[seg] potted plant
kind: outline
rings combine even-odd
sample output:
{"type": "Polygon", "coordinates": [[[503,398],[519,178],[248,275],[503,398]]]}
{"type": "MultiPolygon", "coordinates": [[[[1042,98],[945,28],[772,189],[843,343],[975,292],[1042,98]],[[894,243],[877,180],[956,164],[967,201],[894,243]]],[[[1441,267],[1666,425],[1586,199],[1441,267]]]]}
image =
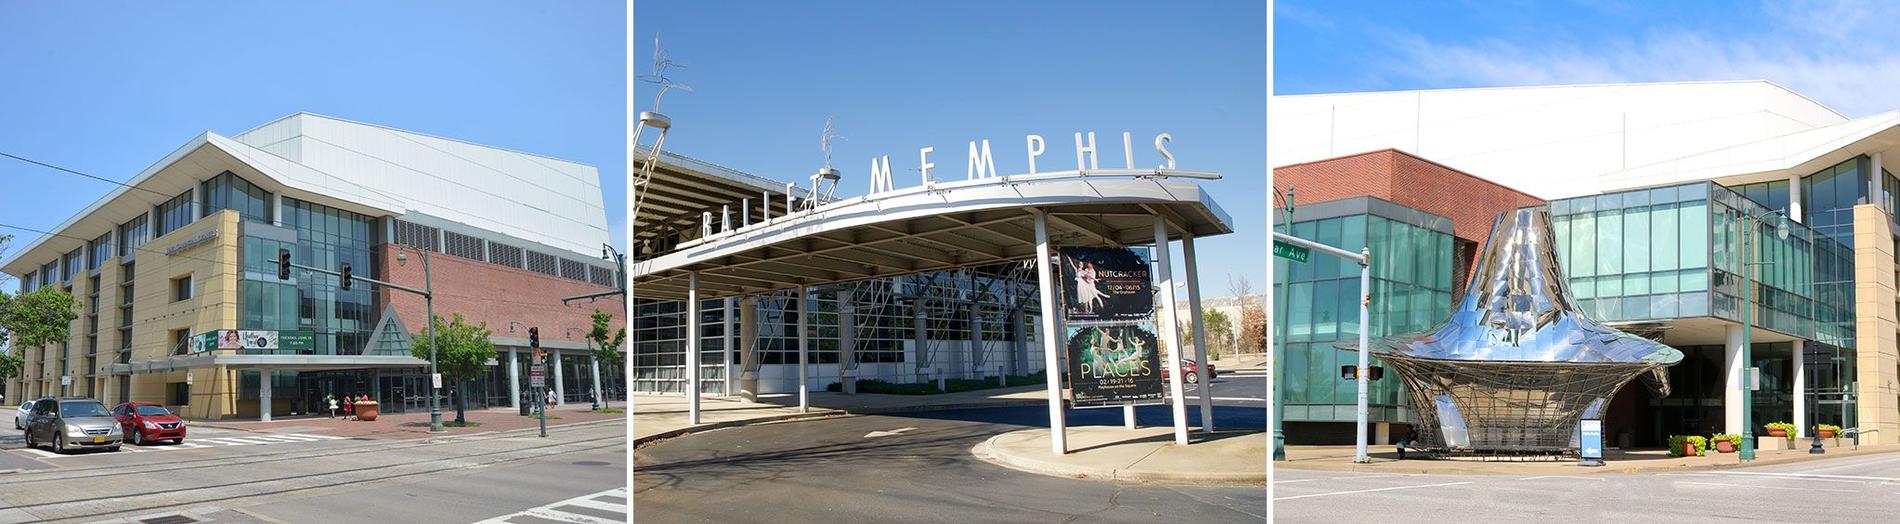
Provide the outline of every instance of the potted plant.
{"type": "Polygon", "coordinates": [[[1817,427],[1820,438],[1835,438],[1838,434],[1841,428],[1838,426],[1827,424],[1818,424],[1817,427]]]}
{"type": "Polygon", "coordinates": [[[1798,430],[1793,424],[1786,422],[1773,422],[1765,425],[1769,435],[1775,437],[1782,437],[1792,439],[1798,430]]]}
{"type": "Polygon", "coordinates": [[[1676,435],[1668,438],[1669,457],[1689,456],[1704,456],[1709,441],[1705,437],[1676,435]]]}
{"type": "Polygon", "coordinates": [[[1711,437],[1712,442],[1715,444],[1715,449],[1720,453],[1731,453],[1736,452],[1741,444],[1742,436],[1735,434],[1718,434],[1711,437]]]}

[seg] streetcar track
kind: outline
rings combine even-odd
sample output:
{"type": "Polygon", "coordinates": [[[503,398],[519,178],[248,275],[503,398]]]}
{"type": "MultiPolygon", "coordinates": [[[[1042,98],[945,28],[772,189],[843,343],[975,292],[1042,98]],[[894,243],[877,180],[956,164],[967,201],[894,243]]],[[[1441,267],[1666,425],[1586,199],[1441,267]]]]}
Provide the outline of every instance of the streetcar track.
{"type": "MultiPolygon", "coordinates": [[[[328,457],[361,450],[380,449],[395,451],[439,445],[444,441],[420,439],[407,441],[361,440],[364,444],[321,448],[295,448],[281,451],[250,454],[235,458],[213,456],[151,462],[146,464],[162,467],[132,471],[125,470],[145,465],[108,465],[23,471],[9,476],[0,476],[0,484],[13,485],[37,482],[50,482],[132,474],[158,473],[203,467],[207,463],[235,466],[328,457]]],[[[516,438],[515,432],[532,433],[533,428],[477,435],[465,435],[446,438],[446,443],[481,442],[505,438],[516,438]]],[[[595,429],[591,426],[574,429],[595,429]]]]}
{"type": "MultiPolygon", "coordinates": [[[[129,495],[114,495],[20,505],[12,507],[40,516],[29,508],[48,508],[102,501],[126,501],[140,498],[183,494],[191,492],[247,485],[257,485],[320,477],[328,477],[379,469],[421,465],[507,454],[574,446],[584,446],[574,451],[590,451],[623,446],[624,442],[589,445],[593,441],[577,441],[464,455],[447,456],[393,464],[385,463],[361,467],[264,479],[143,492],[129,495]]],[[[194,499],[191,505],[202,505],[203,503],[273,496],[294,491],[322,489],[363,483],[363,480],[345,480],[332,483],[218,497],[194,499]]],[[[371,481],[378,482],[470,467],[484,467],[550,456],[550,454],[534,454],[525,456],[468,466],[428,469],[378,478],[371,481]]],[[[51,517],[60,520],[91,518],[122,514],[146,512],[160,507],[177,507],[175,502],[160,505],[76,515],[62,515],[51,517]]]]}

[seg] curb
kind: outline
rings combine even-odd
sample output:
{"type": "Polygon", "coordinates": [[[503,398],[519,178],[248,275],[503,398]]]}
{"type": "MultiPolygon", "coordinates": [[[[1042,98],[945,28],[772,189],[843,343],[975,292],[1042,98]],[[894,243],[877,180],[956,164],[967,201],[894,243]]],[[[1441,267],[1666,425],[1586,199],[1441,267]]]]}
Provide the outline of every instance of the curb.
{"type": "Polygon", "coordinates": [[[807,413],[800,413],[709,423],[666,431],[646,436],[635,437],[632,444],[636,448],[651,442],[678,437],[711,430],[783,421],[834,417],[870,415],[905,412],[919,412],[996,407],[1020,407],[1046,405],[1046,401],[1038,399],[1025,399],[999,402],[972,402],[916,406],[873,408],[851,411],[832,409],[807,413]]]}
{"type": "Polygon", "coordinates": [[[1237,484],[1254,485],[1267,483],[1267,473],[1264,468],[1259,473],[1213,473],[1182,471],[1148,471],[1133,469],[1084,467],[1025,457],[1003,455],[995,452],[993,442],[1006,434],[992,436],[971,449],[972,454],[981,460],[1020,471],[1042,475],[1089,480],[1144,483],[1153,482],[1205,484],[1237,484]]]}
{"type": "MultiPolygon", "coordinates": [[[[1753,463],[1739,464],[1683,464],[1671,466],[1646,466],[1624,469],[1589,471],[1596,468],[1584,468],[1576,473],[1583,475],[1657,474],[1662,473],[1700,471],[1712,471],[1750,467],[1801,463],[1841,456],[1842,455],[1804,455],[1793,458],[1766,462],[1757,461],[1753,463]]],[[[1291,465],[1287,462],[1276,462],[1274,468],[1281,468],[1304,471],[1373,473],[1402,473],[1395,471],[1385,471],[1363,467],[1334,468],[1330,467],[1309,468],[1291,465]]],[[[1496,472],[1461,468],[1453,470],[1431,472],[1419,471],[1418,474],[1473,476],[1492,476],[1505,477],[1521,475],[1521,472],[1496,472]]],[[[1900,453],[1900,448],[1856,453],[1871,455],[1887,453],[1900,453]]],[[[1350,457],[1337,457],[1344,460],[1350,457]]]]}

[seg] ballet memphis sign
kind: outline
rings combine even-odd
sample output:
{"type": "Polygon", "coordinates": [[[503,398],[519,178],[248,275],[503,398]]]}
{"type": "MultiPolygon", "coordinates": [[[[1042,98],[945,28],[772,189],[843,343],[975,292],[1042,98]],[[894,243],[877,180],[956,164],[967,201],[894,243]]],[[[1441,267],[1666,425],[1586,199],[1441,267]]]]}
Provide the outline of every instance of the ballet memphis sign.
{"type": "Polygon", "coordinates": [[[1162,372],[1158,341],[1154,327],[1154,301],[1148,260],[1132,248],[1060,248],[1063,315],[1069,325],[1067,351],[1069,387],[1076,407],[1109,406],[1149,403],[1163,399],[1162,372]]]}

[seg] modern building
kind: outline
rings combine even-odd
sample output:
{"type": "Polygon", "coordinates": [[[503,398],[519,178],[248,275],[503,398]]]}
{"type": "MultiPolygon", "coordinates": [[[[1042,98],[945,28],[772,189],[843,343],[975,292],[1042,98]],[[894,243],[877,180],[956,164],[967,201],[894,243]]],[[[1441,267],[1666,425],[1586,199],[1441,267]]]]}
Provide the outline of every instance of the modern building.
{"type": "Polygon", "coordinates": [[[528,383],[528,327],[537,327],[550,356],[549,382],[570,402],[588,402],[597,387],[610,396],[622,390],[617,369],[597,367],[585,338],[593,309],[619,313],[625,303],[615,299],[565,306],[561,298],[619,288],[617,265],[599,255],[609,238],[597,170],[586,164],[299,112],[235,135],[201,133],[8,258],[0,270],[19,279],[23,292],[51,286],[75,294],[82,308],[67,343],[20,349],[26,360],[22,375],[6,385],[22,399],[50,395],[90,396],[107,402],[154,401],[192,418],[244,418],[312,412],[326,395],[367,394],[392,412],[428,408],[431,387],[427,361],[410,356],[412,335],[426,329],[425,300],[416,295],[358,281],[346,291],[336,277],[299,269],[280,281],[276,254],[287,248],[295,264],[337,270],[347,263],[354,274],[419,289],[432,279],[435,315],[486,323],[498,351],[483,377],[470,387],[444,384],[474,407],[513,405],[528,383]]]}
{"type": "MultiPolygon", "coordinates": [[[[1771,82],[1745,81],[1465,89],[1288,96],[1275,99],[1269,153],[1279,177],[1303,164],[1369,151],[1394,150],[1484,179],[1448,185],[1453,195],[1480,195],[1497,183],[1547,201],[1571,293],[1592,318],[1663,342],[1684,352],[1683,362],[1668,368],[1673,391],[1668,397],[1644,396],[1643,388],[1624,388],[1605,415],[1606,439],[1611,445],[1659,446],[1669,434],[1766,434],[1760,424],[1785,420],[1805,429],[1815,421],[1866,430],[1861,443],[1900,443],[1900,350],[1896,350],[1895,215],[1900,183],[1883,164],[1900,140],[1900,111],[1852,118],[1771,82]],[[1742,309],[1751,307],[1752,362],[1741,362],[1742,309]],[[1754,427],[1741,427],[1744,393],[1752,396],[1754,427]],[[1745,392],[1742,378],[1750,367],[1761,370],[1759,388],[1745,392]],[[1741,271],[1756,266],[1751,301],[1741,271]]],[[[1365,189],[1313,179],[1291,183],[1302,197],[1330,185],[1337,194],[1365,193],[1365,189]]],[[[1289,296],[1292,319],[1318,305],[1289,296]]],[[[1401,182],[1401,194],[1441,189],[1401,182]]],[[[1461,230],[1467,219],[1449,216],[1461,230]]]]}

